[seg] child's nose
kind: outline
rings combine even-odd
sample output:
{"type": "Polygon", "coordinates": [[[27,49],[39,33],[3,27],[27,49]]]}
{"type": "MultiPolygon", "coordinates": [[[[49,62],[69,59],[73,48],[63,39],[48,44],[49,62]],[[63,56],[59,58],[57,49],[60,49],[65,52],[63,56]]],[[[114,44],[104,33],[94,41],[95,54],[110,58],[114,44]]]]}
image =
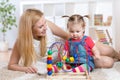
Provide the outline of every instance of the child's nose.
{"type": "Polygon", "coordinates": [[[76,35],[76,33],[73,33],[73,35],[76,35]]]}
{"type": "Polygon", "coordinates": [[[75,32],[73,35],[74,36],[76,36],[75,32]]]}

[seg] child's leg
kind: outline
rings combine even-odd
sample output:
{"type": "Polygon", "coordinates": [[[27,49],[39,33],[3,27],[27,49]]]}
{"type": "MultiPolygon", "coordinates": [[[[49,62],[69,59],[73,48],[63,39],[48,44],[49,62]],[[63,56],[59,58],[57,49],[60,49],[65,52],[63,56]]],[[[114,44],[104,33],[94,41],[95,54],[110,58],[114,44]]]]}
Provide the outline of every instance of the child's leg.
{"type": "Polygon", "coordinates": [[[74,70],[71,71],[76,72],[85,72],[87,70],[91,71],[93,69],[91,67],[86,64],[83,64],[79,66],[72,69],[74,70]]]}
{"type": "Polygon", "coordinates": [[[53,73],[57,73],[59,70],[57,66],[56,65],[56,64],[52,66],[52,69],[53,73]]]}

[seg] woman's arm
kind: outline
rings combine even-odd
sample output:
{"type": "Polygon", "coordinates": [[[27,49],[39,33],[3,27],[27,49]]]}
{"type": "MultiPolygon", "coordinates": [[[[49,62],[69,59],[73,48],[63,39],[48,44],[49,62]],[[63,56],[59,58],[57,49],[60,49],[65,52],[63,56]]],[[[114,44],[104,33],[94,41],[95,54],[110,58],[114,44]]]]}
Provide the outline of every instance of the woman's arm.
{"type": "Polygon", "coordinates": [[[20,67],[18,65],[20,57],[19,53],[17,49],[17,44],[16,42],[13,48],[11,56],[9,61],[8,68],[8,69],[15,70],[21,70],[19,69],[20,67]]]}
{"type": "Polygon", "coordinates": [[[52,30],[53,34],[60,37],[64,39],[68,39],[69,37],[67,33],[68,32],[66,32],[56,25],[50,21],[47,20],[47,23],[51,30],[52,30]]]}
{"type": "Polygon", "coordinates": [[[25,72],[28,73],[36,73],[37,71],[37,69],[32,66],[28,67],[21,66],[19,65],[20,55],[18,51],[17,44],[16,42],[13,48],[12,52],[8,65],[8,69],[12,70],[25,72]]]}

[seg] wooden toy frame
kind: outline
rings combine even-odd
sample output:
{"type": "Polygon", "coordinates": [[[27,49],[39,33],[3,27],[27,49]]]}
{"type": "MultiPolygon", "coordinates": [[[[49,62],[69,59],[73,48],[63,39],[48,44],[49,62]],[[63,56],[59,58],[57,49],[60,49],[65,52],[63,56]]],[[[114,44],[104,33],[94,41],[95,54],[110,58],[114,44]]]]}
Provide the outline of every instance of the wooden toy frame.
{"type": "Polygon", "coordinates": [[[76,73],[70,72],[68,72],[64,73],[66,72],[62,73],[54,73],[50,76],[47,76],[47,80],[68,80],[66,79],[71,80],[91,80],[91,78],[88,73],[87,71],[85,72],[76,73]]]}

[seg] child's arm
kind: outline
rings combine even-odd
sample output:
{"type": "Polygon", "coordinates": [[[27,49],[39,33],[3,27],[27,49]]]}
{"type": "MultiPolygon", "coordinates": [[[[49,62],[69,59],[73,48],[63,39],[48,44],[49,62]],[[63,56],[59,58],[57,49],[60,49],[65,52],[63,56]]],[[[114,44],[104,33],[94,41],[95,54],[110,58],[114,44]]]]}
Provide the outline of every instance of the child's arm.
{"type": "Polygon", "coordinates": [[[93,55],[94,53],[94,58],[96,59],[100,59],[101,58],[100,53],[96,46],[95,45],[92,49],[93,55]]]}
{"type": "Polygon", "coordinates": [[[92,48],[93,56],[94,54],[93,58],[98,59],[100,59],[100,53],[98,49],[93,41],[90,37],[87,37],[86,42],[86,43],[90,48],[91,50],[92,48]]]}

